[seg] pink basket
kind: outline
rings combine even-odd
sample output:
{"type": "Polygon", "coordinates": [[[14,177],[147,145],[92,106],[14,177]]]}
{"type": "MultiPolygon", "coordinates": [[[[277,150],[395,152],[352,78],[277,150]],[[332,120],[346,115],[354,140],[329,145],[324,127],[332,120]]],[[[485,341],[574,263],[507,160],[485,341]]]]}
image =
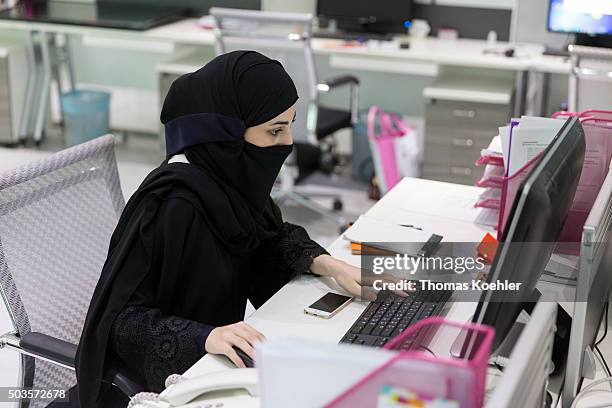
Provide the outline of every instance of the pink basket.
{"type": "Polygon", "coordinates": [[[395,349],[402,345],[412,344],[407,351],[401,351],[398,355],[369,374],[328,404],[327,408],[345,408],[375,407],[383,386],[393,386],[416,393],[423,398],[443,398],[458,402],[462,408],[481,408],[484,401],[486,376],[489,357],[495,329],[483,325],[454,323],[437,316],[423,320],[411,326],[388,343],[385,348],[395,349]]]}

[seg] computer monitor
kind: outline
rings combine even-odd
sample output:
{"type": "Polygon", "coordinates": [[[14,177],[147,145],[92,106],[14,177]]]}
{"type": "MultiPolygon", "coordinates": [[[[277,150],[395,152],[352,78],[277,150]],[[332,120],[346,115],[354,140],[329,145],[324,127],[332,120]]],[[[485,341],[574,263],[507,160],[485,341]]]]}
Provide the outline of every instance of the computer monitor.
{"type": "Polygon", "coordinates": [[[608,0],[550,0],[548,18],[548,30],[552,32],[584,34],[593,35],[612,35],[612,1],[608,0]]]}
{"type": "Polygon", "coordinates": [[[537,164],[520,186],[495,258],[488,275],[488,282],[505,281],[521,283],[520,289],[514,292],[486,291],[482,293],[473,321],[492,326],[496,329],[494,344],[494,351],[506,337],[524,307],[524,303],[537,300],[536,286],[549,260],[568,214],[571,208],[583,165],[585,153],[585,141],[584,132],[578,118],[569,118],[545,151],[537,164]]]}
{"type": "Polygon", "coordinates": [[[385,34],[388,33],[405,33],[410,20],[412,19],[412,0],[317,0],[317,14],[321,20],[327,21],[331,19],[336,20],[339,29],[346,32],[369,33],[385,34]]]}

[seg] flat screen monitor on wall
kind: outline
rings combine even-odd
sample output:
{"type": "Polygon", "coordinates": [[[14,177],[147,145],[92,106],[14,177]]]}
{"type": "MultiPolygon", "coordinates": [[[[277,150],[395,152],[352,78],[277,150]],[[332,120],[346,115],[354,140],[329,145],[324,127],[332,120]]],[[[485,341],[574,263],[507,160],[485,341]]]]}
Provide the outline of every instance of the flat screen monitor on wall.
{"type": "Polygon", "coordinates": [[[593,35],[612,35],[612,0],[550,0],[548,18],[548,30],[552,32],[584,34],[593,35]]]}

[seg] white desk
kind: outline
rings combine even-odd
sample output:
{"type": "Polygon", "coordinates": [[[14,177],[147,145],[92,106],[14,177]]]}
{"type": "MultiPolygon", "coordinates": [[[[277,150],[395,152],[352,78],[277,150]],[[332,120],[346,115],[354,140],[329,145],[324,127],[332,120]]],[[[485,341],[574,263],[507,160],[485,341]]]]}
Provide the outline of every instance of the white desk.
{"type": "MultiPolygon", "coordinates": [[[[497,51],[502,51],[511,47],[515,49],[515,57],[484,53],[490,49],[486,41],[465,39],[449,40],[442,40],[436,38],[410,39],[410,49],[382,49],[367,47],[347,47],[341,40],[313,39],[312,46],[315,54],[329,56],[331,66],[337,69],[370,71],[436,77],[440,66],[449,66],[509,71],[517,73],[517,92],[515,114],[521,114],[524,100],[526,106],[525,111],[535,115],[539,112],[536,106],[542,99],[543,87],[538,86],[538,82],[533,72],[567,74],[571,71],[569,62],[562,57],[542,56],[543,47],[535,44],[514,44],[499,42],[494,46],[497,51]],[[527,94],[523,93],[524,88],[532,89],[527,94]]],[[[211,47],[214,43],[214,36],[212,30],[199,27],[196,19],[192,18],[144,31],[136,31],[51,23],[11,20],[0,20],[0,29],[22,30],[32,33],[37,32],[44,37],[57,34],[86,36],[138,42],[150,40],[165,49],[177,44],[197,45],[211,47]]],[[[46,106],[41,103],[35,115],[36,119],[34,138],[38,142],[42,136],[46,106]]],[[[43,88],[48,88],[52,57],[42,51],[43,88]]],[[[144,43],[140,43],[143,49],[147,49],[144,43]]],[[[108,46],[113,47],[112,42],[108,42],[108,46]]]]}
{"type": "MultiPolygon", "coordinates": [[[[416,225],[427,223],[427,228],[442,234],[450,241],[479,242],[490,228],[474,224],[471,220],[477,218],[482,209],[474,209],[472,206],[483,189],[474,187],[407,178],[401,182],[365,214],[394,222],[410,223],[416,225]],[[435,218],[431,213],[436,210],[432,203],[435,198],[438,202],[438,209],[446,208],[445,216],[435,218]]],[[[330,320],[317,319],[303,314],[303,308],[316,300],[330,290],[341,290],[332,280],[304,276],[289,283],[249,317],[246,321],[269,338],[289,337],[337,343],[355,321],[368,303],[362,302],[353,302],[330,320]]],[[[202,374],[232,367],[231,363],[224,357],[213,355],[206,355],[187,371],[184,375],[191,378],[202,374]]],[[[348,242],[340,237],[327,249],[333,256],[360,267],[360,257],[351,254],[348,242]]],[[[450,320],[467,321],[475,309],[475,304],[464,302],[450,305],[446,315],[450,320]]]]}
{"type": "MultiPolygon", "coordinates": [[[[501,55],[483,54],[489,47],[486,41],[469,39],[443,40],[431,37],[424,39],[410,39],[410,49],[388,50],[364,47],[344,47],[341,40],[321,39],[313,39],[313,49],[317,54],[338,55],[365,57],[369,60],[380,59],[382,63],[397,61],[417,61],[443,65],[484,68],[517,71],[537,70],[550,73],[569,73],[570,65],[563,57],[542,56],[543,46],[535,44],[515,44],[499,42],[495,45],[495,49],[515,48],[517,56],[510,58],[501,55]]],[[[215,43],[212,30],[199,27],[196,19],[191,18],[143,31],[137,31],[62,24],[9,20],[0,20],[0,30],[5,29],[45,32],[55,34],[109,36],[129,39],[142,38],[154,40],[166,40],[173,43],[211,46],[215,43]]],[[[382,66],[367,64],[365,68],[371,67],[385,70],[382,66]]]]}
{"type": "MultiPolygon", "coordinates": [[[[492,232],[492,228],[474,223],[480,218],[483,210],[472,207],[482,189],[477,187],[445,183],[427,180],[406,178],[369,210],[366,215],[394,222],[409,223],[440,233],[449,241],[479,242],[486,232],[492,232]]],[[[353,302],[330,320],[318,319],[303,314],[303,308],[330,290],[341,290],[332,280],[303,276],[289,283],[245,321],[262,332],[268,338],[288,337],[334,343],[338,342],[365,308],[366,302],[353,302]]],[[[188,378],[220,370],[230,369],[234,366],[224,357],[213,355],[206,355],[183,374],[188,378]]],[[[339,237],[327,248],[331,255],[357,266],[361,265],[359,256],[351,254],[348,242],[339,237]]],[[[458,321],[468,321],[474,311],[476,303],[452,303],[444,313],[448,319],[458,321]]],[[[600,347],[606,357],[610,358],[612,347],[612,339],[607,337],[600,347]]],[[[548,283],[540,283],[537,288],[544,290],[568,289],[559,285],[548,283]]],[[[562,305],[571,315],[573,306],[570,302],[562,305]]],[[[606,377],[600,368],[597,372],[597,378],[606,377]]],[[[585,398],[585,402],[594,402],[599,400],[585,398]]],[[[565,296],[572,297],[571,292],[565,296]]]]}

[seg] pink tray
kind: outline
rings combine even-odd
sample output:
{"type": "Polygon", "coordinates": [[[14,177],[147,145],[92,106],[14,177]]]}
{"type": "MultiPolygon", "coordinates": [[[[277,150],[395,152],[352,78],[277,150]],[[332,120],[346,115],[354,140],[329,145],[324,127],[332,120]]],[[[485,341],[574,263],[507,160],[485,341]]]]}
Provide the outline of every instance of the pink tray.
{"type": "Polygon", "coordinates": [[[411,326],[388,343],[385,348],[396,348],[410,340],[411,348],[407,351],[400,351],[395,357],[370,373],[328,404],[326,408],[366,408],[375,407],[383,386],[388,385],[418,393],[421,397],[431,398],[438,397],[459,402],[461,408],[481,408],[484,401],[486,376],[494,329],[483,325],[454,323],[438,317],[423,320],[411,326]],[[453,357],[455,352],[459,357],[453,357]]]}

